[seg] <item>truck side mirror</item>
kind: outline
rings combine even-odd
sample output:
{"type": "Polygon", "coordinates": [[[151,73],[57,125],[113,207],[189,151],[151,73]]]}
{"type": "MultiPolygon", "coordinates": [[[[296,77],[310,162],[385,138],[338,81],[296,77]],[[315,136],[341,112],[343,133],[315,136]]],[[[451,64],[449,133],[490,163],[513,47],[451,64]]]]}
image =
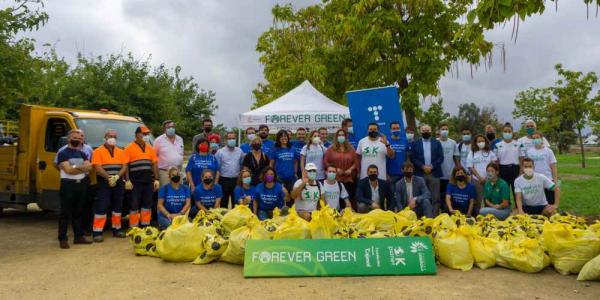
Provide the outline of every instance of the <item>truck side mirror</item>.
{"type": "Polygon", "coordinates": [[[68,138],[67,136],[63,136],[59,138],[58,145],[58,149],[62,148],[63,146],[67,145],[68,138]]]}

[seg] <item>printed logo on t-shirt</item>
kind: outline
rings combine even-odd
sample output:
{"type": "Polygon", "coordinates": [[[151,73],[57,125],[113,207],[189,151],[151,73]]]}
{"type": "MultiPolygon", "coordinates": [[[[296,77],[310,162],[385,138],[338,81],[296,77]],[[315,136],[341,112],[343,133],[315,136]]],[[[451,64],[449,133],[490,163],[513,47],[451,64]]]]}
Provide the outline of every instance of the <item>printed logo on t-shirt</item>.
{"type": "Polygon", "coordinates": [[[320,194],[319,196],[319,191],[311,191],[305,190],[303,193],[302,200],[315,202],[319,200],[320,194]]]}
{"type": "Polygon", "coordinates": [[[381,151],[380,147],[378,146],[366,146],[363,151],[362,154],[363,157],[377,157],[381,151]]]}
{"type": "Polygon", "coordinates": [[[521,189],[523,194],[526,195],[534,195],[538,193],[539,191],[543,189],[543,186],[540,184],[535,183],[537,184],[530,184],[525,186],[521,189]]]}
{"type": "Polygon", "coordinates": [[[260,198],[264,204],[271,204],[276,203],[278,199],[278,195],[276,194],[272,194],[262,193],[260,194],[260,198]]]}

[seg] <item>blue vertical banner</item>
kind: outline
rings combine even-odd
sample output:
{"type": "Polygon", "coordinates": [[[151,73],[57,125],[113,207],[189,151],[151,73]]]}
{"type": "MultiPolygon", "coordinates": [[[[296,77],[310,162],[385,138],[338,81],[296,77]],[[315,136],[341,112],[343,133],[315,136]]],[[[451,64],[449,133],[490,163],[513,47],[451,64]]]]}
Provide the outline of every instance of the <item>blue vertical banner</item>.
{"type": "Polygon", "coordinates": [[[367,135],[368,127],[369,123],[374,122],[378,124],[380,133],[385,134],[389,139],[390,135],[390,123],[393,121],[399,121],[401,129],[401,139],[406,143],[405,129],[398,91],[394,85],[389,87],[385,87],[361,90],[350,91],[346,92],[350,114],[353,121],[353,127],[355,136],[360,139],[367,135]]]}

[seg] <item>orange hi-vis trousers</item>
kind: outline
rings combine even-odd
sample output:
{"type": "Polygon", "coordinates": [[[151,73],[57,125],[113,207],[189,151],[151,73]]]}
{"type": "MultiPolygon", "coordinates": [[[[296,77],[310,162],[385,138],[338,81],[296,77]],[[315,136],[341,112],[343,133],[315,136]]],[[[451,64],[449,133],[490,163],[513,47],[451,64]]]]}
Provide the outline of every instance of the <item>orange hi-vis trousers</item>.
{"type": "Polygon", "coordinates": [[[112,215],[111,220],[113,232],[121,230],[121,214],[124,197],[124,184],[121,180],[115,187],[110,187],[104,178],[98,181],[97,197],[94,204],[94,210],[93,235],[101,235],[103,231],[106,221],[108,208],[112,207],[112,215]]]}

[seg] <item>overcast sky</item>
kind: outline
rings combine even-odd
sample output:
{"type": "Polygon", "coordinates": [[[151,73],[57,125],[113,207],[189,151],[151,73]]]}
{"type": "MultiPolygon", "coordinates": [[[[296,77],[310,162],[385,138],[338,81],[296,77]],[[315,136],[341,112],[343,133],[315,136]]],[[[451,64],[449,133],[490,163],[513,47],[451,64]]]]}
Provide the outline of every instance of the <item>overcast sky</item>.
{"type": "MultiPolygon", "coordinates": [[[[193,76],[202,88],[215,91],[218,107],[215,120],[228,126],[236,126],[238,114],[249,110],[253,101],[251,92],[263,78],[255,47],[258,36],[272,25],[271,8],[276,3],[286,3],[291,1],[259,0],[171,0],[167,1],[153,0],[94,1],[90,0],[53,0],[46,3],[46,10],[50,16],[48,24],[32,35],[40,45],[46,43],[55,44],[58,54],[73,62],[78,52],[95,55],[130,51],[140,58],[152,55],[153,64],[165,63],[168,67],[182,66],[184,74],[193,76]]],[[[482,105],[494,105],[502,121],[512,121],[513,100],[516,93],[529,87],[541,87],[553,84],[556,79],[554,64],[559,62],[569,69],[600,72],[600,18],[594,17],[595,9],[591,9],[590,18],[586,20],[586,10],[582,0],[559,1],[558,13],[552,4],[542,16],[535,16],[521,24],[517,43],[511,41],[512,24],[490,31],[487,35],[492,42],[505,44],[507,53],[507,68],[504,73],[497,50],[493,69],[486,71],[481,69],[471,78],[468,64],[460,70],[458,78],[449,74],[439,83],[447,112],[456,113],[458,104],[472,101],[482,105]]],[[[319,1],[293,1],[295,7],[305,6],[319,1]]],[[[1,0],[2,6],[7,5],[7,0],[1,0]]]]}

